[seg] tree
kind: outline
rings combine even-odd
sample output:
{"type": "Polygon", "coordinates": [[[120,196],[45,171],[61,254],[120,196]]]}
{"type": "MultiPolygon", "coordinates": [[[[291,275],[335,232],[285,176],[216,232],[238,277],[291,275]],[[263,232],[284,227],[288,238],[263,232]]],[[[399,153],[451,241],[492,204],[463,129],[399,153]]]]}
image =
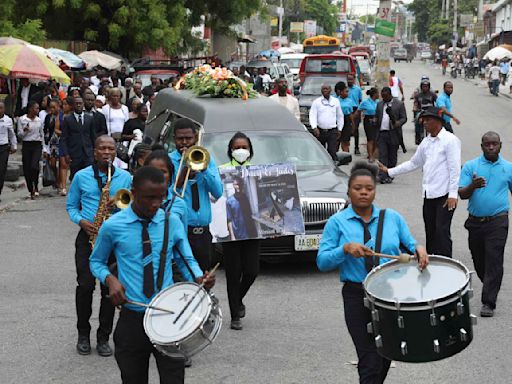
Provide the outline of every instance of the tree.
{"type": "MultiPolygon", "coordinates": [[[[374,15],[369,14],[368,17],[368,24],[372,25],[376,23],[375,22],[376,16],[374,15]]],[[[366,24],[366,21],[367,17],[368,16],[364,15],[359,18],[359,19],[361,23],[366,24]]]]}
{"type": "Polygon", "coordinates": [[[427,38],[429,27],[432,23],[432,21],[438,18],[440,14],[441,5],[439,0],[415,0],[407,6],[408,10],[413,12],[415,16],[415,22],[413,26],[414,31],[418,34],[418,41],[427,41],[427,38]]]}
{"type": "Polygon", "coordinates": [[[446,20],[441,20],[437,19],[428,27],[427,37],[429,42],[437,46],[449,43],[451,39],[452,33],[452,25],[446,20]]]}
{"type": "Polygon", "coordinates": [[[2,0],[0,3],[0,36],[10,36],[22,39],[31,43],[38,44],[43,42],[46,38],[46,33],[43,28],[42,21],[39,19],[25,19],[21,21],[15,21],[14,15],[16,4],[16,0],[2,0]]]}

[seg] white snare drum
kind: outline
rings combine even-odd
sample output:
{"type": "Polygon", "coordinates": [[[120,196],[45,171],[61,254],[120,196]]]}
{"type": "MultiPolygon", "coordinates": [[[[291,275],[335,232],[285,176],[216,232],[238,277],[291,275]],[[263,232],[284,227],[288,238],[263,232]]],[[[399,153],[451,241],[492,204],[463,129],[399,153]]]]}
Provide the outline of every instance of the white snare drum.
{"type": "Polygon", "coordinates": [[[151,301],[150,305],[171,310],[174,314],[165,313],[156,309],[147,309],[144,318],[144,328],[147,335],[154,346],[163,353],[170,356],[182,356],[191,357],[204,349],[212,343],[220,331],[222,322],[222,313],[216,301],[202,288],[198,284],[190,282],[180,282],[162,291],[151,301]],[[184,307],[191,301],[193,300],[176,323],[175,320],[184,307]]]}

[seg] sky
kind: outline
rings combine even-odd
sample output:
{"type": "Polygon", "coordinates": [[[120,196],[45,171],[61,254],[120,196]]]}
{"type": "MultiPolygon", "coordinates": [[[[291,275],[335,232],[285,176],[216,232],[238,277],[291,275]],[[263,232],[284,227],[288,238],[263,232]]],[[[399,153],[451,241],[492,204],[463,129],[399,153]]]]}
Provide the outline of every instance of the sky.
{"type": "MultiPolygon", "coordinates": [[[[347,11],[349,14],[351,10],[353,14],[361,15],[365,15],[367,11],[367,5],[368,7],[368,14],[375,14],[377,10],[379,4],[379,0],[348,0],[347,7],[347,11]]],[[[412,3],[412,0],[401,0],[406,4],[412,3]]]]}

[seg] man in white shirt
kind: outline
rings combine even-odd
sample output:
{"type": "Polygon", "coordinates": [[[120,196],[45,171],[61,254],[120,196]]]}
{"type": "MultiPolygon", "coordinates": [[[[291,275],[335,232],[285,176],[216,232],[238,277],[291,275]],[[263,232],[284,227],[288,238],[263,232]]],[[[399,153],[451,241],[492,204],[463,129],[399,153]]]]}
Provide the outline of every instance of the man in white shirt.
{"type": "Polygon", "coordinates": [[[450,231],[451,223],[454,211],[457,205],[458,187],[461,169],[461,143],[457,137],[444,129],[441,110],[435,107],[429,107],[419,115],[420,121],[424,125],[428,135],[419,145],[415,154],[410,160],[396,167],[388,169],[385,165],[379,164],[380,170],[392,177],[410,172],[423,167],[422,194],[424,198],[423,213],[426,235],[426,245],[428,253],[452,257],[452,243],[450,231]]]}
{"type": "Polygon", "coordinates": [[[344,117],[339,100],[335,97],[331,96],[332,90],[331,86],[327,84],[323,84],[321,88],[322,96],[313,101],[309,114],[309,121],[314,134],[323,146],[327,145],[327,151],[335,162],[336,160],[336,154],[338,147],[338,139],[341,135],[344,124],[344,117]]]}
{"type": "Polygon", "coordinates": [[[393,70],[390,71],[389,81],[389,85],[391,89],[392,95],[395,98],[397,98],[403,102],[404,100],[404,96],[403,86],[402,82],[398,76],[396,76],[396,72],[393,70]]]}
{"type": "Polygon", "coordinates": [[[295,117],[300,122],[300,115],[299,104],[297,99],[291,95],[287,94],[288,84],[286,78],[278,78],[277,85],[278,93],[271,96],[269,98],[279,103],[288,109],[295,117]]]}
{"type": "Polygon", "coordinates": [[[490,92],[496,96],[500,95],[499,94],[500,74],[500,68],[497,60],[495,60],[493,65],[489,70],[489,81],[491,85],[490,92]]]}
{"type": "Polygon", "coordinates": [[[9,116],[5,114],[5,105],[3,101],[0,101],[0,196],[2,191],[7,170],[8,162],[9,155],[15,153],[17,149],[17,142],[16,137],[13,126],[13,121],[9,116]]]}

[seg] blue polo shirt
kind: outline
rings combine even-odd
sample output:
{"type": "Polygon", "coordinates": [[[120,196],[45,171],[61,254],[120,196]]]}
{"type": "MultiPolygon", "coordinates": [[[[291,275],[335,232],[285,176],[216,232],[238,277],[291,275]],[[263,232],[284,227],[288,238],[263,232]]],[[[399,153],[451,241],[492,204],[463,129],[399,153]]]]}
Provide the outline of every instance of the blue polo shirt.
{"type": "Polygon", "coordinates": [[[358,107],[358,104],[355,104],[352,98],[348,97],[344,99],[340,98],[342,97],[337,97],[340,103],[341,108],[344,115],[345,116],[347,116],[353,113],[354,107],[358,107]]]}
{"type": "Polygon", "coordinates": [[[360,103],[358,110],[363,112],[365,116],[375,116],[376,114],[377,102],[378,104],[377,100],[374,100],[370,97],[360,103]]]}
{"type": "Polygon", "coordinates": [[[465,187],[471,184],[474,172],[478,176],[484,177],[486,181],[486,186],[475,190],[469,199],[468,210],[471,215],[479,217],[492,216],[508,211],[510,207],[508,195],[512,188],[512,163],[505,160],[500,156],[496,162],[491,162],[487,160],[483,154],[482,155],[465,163],[461,172],[459,184],[460,187],[465,187]]]}
{"type": "MultiPolygon", "coordinates": [[[[118,269],[118,278],[125,288],[125,294],[128,300],[149,304],[152,298],[158,293],[156,286],[160,260],[160,253],[162,249],[165,221],[165,212],[160,208],[148,224],[148,231],[151,242],[152,253],[143,259],[142,238],[142,227],[141,218],[135,214],[130,204],[130,206],[107,220],[101,227],[92,253],[89,260],[91,273],[103,283],[110,273],[107,264],[111,251],[115,253],[118,269]],[[155,291],[153,296],[148,299],[143,292],[143,279],[144,267],[152,261],[154,277],[155,291]]],[[[176,215],[171,213],[169,220],[169,239],[162,290],[174,284],[172,272],[173,246],[177,247],[186,260],[195,276],[191,276],[182,259],[175,258],[176,264],[187,281],[192,281],[203,274],[194,257],[187,239],[187,235],[180,220],[176,215]]],[[[126,307],[132,310],[143,312],[145,308],[126,304],[126,307]]]]}
{"type": "MultiPolygon", "coordinates": [[[[187,213],[188,225],[193,227],[204,226],[208,226],[212,218],[211,213],[210,192],[215,199],[219,199],[223,192],[223,187],[216,164],[211,155],[209,164],[206,170],[196,173],[194,178],[189,179],[184,196],[184,200],[187,207],[187,213]],[[199,210],[195,211],[192,207],[192,198],[191,185],[198,184],[199,198],[199,210]]],[[[174,167],[174,174],[173,179],[176,180],[182,155],[179,151],[175,150],[169,155],[174,167]]]]}
{"type": "MultiPolygon", "coordinates": [[[[77,224],[83,219],[92,223],[98,210],[101,194],[98,183],[94,175],[93,167],[89,166],[77,172],[73,178],[67,198],[66,207],[70,220],[77,224]]],[[[112,174],[110,189],[110,195],[112,198],[119,189],[130,189],[132,178],[129,172],[119,168],[115,168],[115,172],[112,174]]],[[[99,171],[99,175],[101,178],[104,185],[108,176],[99,171]]]]}
{"type": "MultiPolygon", "coordinates": [[[[447,111],[451,113],[451,109],[452,105],[450,96],[448,95],[444,92],[442,92],[437,98],[435,105],[438,109],[444,107],[447,111]]],[[[451,119],[448,115],[444,114],[443,113],[443,118],[446,122],[450,123],[451,119]]]]}
{"type": "MultiPolygon", "coordinates": [[[[328,271],[338,268],[340,272],[340,280],[344,282],[348,281],[359,283],[363,282],[367,274],[364,258],[356,258],[344,252],[343,247],[346,243],[354,242],[364,244],[364,228],[361,222],[362,218],[356,214],[351,204],[348,208],[330,217],[324,229],[316,262],[320,271],[328,271]]],[[[381,253],[393,255],[400,255],[403,249],[412,254],[416,249],[416,241],[412,236],[404,218],[397,212],[391,209],[386,209],[381,247],[381,253]]],[[[377,231],[380,208],[374,205],[369,225],[371,238],[365,245],[374,250],[377,231]]],[[[390,260],[380,258],[379,263],[384,263],[390,260]]]]}
{"type": "MultiPolygon", "coordinates": [[[[175,214],[179,217],[183,224],[186,229],[188,227],[187,212],[187,208],[184,200],[178,196],[175,196],[174,201],[171,208],[171,213],[175,214]]],[[[167,210],[170,206],[172,199],[174,195],[173,188],[174,184],[170,184],[168,188],[168,194],[166,199],[162,203],[162,209],[167,210]]]]}
{"type": "Polygon", "coordinates": [[[363,96],[362,91],[360,87],[356,85],[351,86],[353,87],[349,87],[349,98],[351,98],[356,106],[357,106],[362,102],[363,98],[363,96]]]}

